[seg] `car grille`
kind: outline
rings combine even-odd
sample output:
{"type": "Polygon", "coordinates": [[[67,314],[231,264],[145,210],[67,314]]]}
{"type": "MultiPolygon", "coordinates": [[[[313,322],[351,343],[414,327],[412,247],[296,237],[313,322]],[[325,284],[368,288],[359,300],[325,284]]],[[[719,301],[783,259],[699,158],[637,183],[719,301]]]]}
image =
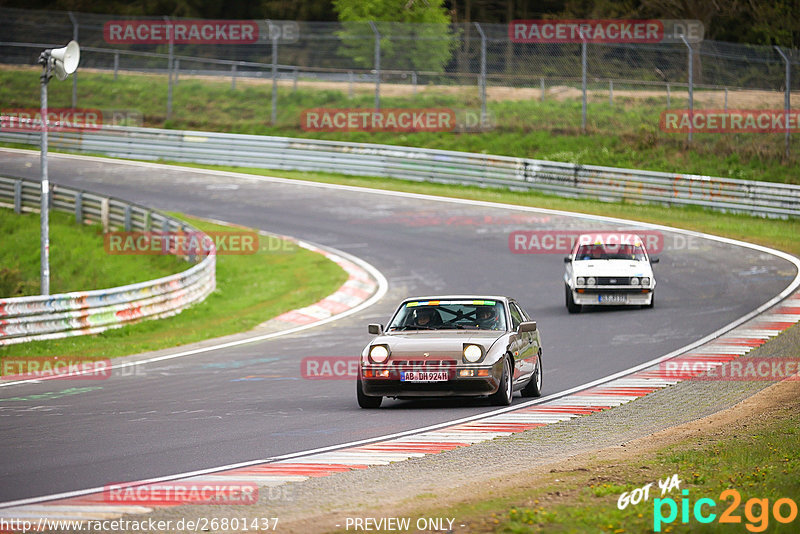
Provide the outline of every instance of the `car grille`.
{"type": "Polygon", "coordinates": [[[444,360],[440,359],[426,359],[424,360],[393,360],[391,364],[399,366],[409,366],[418,367],[422,366],[429,367],[437,366],[442,367],[447,367],[456,366],[458,362],[456,360],[448,359],[444,360]]]}
{"type": "Polygon", "coordinates": [[[625,276],[613,277],[603,276],[601,277],[597,277],[597,285],[613,286],[616,285],[630,285],[630,277],[625,276]]]}

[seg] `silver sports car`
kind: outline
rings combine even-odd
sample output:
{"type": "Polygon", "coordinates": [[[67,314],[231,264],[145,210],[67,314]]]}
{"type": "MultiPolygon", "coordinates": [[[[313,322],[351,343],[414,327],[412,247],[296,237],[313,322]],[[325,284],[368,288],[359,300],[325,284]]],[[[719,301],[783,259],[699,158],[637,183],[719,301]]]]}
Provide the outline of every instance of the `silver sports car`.
{"type": "Polygon", "coordinates": [[[369,324],[369,332],[376,336],[363,350],[360,358],[357,385],[358,404],[363,408],[378,408],[384,397],[486,396],[495,405],[509,405],[514,391],[519,390],[523,396],[540,396],[542,384],[542,353],[540,333],[536,324],[514,299],[500,296],[432,296],[407,299],[399,307],[385,328],[379,324],[369,324]]]}

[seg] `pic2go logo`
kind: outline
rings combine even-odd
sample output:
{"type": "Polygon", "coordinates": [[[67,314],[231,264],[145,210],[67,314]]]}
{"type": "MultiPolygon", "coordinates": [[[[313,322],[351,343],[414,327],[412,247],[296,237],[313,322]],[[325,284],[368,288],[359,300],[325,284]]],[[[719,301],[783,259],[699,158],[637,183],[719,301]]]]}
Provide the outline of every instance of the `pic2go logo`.
{"type": "MultiPolygon", "coordinates": [[[[778,523],[787,524],[792,522],[797,518],[798,512],[797,504],[791,498],[782,498],[775,500],[771,508],[769,499],[763,498],[750,498],[744,505],[744,514],[747,521],[744,525],[749,532],[763,532],[768,528],[770,513],[778,523]]],[[[696,521],[704,524],[713,522],[718,516],[710,510],[716,508],[717,504],[712,498],[699,498],[691,507],[688,496],[689,490],[683,489],[680,508],[681,524],[687,524],[690,520],[690,510],[696,521]]],[[[679,506],[673,498],[656,498],[653,502],[654,511],[653,522],[653,531],[662,532],[662,525],[672,523],[678,518],[679,506]]],[[[720,501],[732,500],[731,504],[719,516],[718,523],[742,524],[742,517],[735,513],[742,500],[739,491],[734,489],[728,489],[721,492],[719,496],[720,501]]]]}

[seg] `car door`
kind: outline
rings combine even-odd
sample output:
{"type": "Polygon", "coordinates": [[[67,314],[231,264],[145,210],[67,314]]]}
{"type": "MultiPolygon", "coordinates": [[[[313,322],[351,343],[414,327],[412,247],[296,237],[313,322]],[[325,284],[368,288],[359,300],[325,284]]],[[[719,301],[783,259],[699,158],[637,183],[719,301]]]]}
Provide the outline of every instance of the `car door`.
{"type": "MultiPolygon", "coordinates": [[[[533,365],[528,362],[530,355],[530,337],[531,333],[526,332],[515,334],[516,340],[512,345],[515,362],[515,370],[514,374],[515,378],[523,378],[533,371],[533,365]]],[[[518,330],[519,324],[525,320],[524,316],[519,307],[514,301],[509,301],[509,310],[511,317],[511,330],[515,332],[518,330]]]]}

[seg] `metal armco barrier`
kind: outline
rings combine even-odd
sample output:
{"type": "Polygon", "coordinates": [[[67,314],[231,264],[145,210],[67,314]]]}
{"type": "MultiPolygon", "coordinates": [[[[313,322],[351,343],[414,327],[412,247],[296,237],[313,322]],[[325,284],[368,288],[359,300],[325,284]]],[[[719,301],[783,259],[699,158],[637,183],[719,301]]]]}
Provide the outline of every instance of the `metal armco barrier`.
{"type": "MultiPolygon", "coordinates": [[[[50,148],[79,152],[99,153],[117,157],[308,171],[315,171],[467,185],[487,185],[539,191],[566,197],[581,197],[609,201],[627,200],[675,205],[697,205],[719,210],[741,212],[764,216],[800,216],[800,186],[767,182],[740,180],[696,175],[624,169],[471,153],[408,147],[266,136],[124,127],[105,127],[98,131],[50,132],[50,148]]],[[[0,132],[0,142],[39,144],[39,132],[7,132],[0,132]]]]}
{"type": "MultiPolygon", "coordinates": [[[[215,269],[216,255],[210,254],[185,271],[158,279],[114,288],[61,294],[0,299],[0,346],[36,340],[42,340],[97,333],[143,319],[161,318],[176,314],[187,307],[205,299],[216,287],[215,269]]],[[[51,209],[75,214],[76,220],[81,223],[89,221],[102,224],[104,230],[119,228],[126,231],[199,232],[195,228],[183,222],[138,205],[56,185],[52,191],[51,209]]],[[[38,181],[0,177],[0,204],[12,207],[18,213],[25,211],[38,211],[41,187],[38,181]]]]}

